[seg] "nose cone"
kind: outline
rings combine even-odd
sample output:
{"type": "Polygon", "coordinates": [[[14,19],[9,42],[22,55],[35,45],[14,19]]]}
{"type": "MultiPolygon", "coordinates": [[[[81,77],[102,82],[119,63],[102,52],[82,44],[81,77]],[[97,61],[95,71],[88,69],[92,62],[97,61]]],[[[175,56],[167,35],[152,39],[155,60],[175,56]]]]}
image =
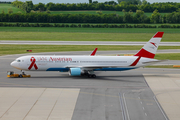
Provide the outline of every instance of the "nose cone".
{"type": "Polygon", "coordinates": [[[10,65],[15,68],[17,69],[21,69],[19,68],[19,64],[15,61],[13,61],[13,63],[12,61],[10,65]]]}
{"type": "Polygon", "coordinates": [[[10,64],[12,67],[16,67],[14,68],[18,67],[17,64],[17,63],[18,62],[14,61],[10,64]]]}
{"type": "Polygon", "coordinates": [[[13,60],[13,63],[12,61],[10,65],[13,67],[15,66],[15,62],[13,60]]]}

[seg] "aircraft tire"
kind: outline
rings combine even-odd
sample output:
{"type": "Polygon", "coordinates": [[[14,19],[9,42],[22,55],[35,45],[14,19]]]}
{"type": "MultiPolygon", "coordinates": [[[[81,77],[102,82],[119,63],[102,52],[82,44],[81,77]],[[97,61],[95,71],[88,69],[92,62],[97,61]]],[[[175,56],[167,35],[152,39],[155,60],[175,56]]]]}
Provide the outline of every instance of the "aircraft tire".
{"type": "Polygon", "coordinates": [[[19,77],[22,78],[23,77],[20,73],[19,77]]]}
{"type": "Polygon", "coordinates": [[[94,74],[91,76],[94,78],[96,78],[96,75],[94,74]]]}
{"type": "Polygon", "coordinates": [[[92,78],[92,75],[89,74],[88,77],[91,78],[92,78]]]}

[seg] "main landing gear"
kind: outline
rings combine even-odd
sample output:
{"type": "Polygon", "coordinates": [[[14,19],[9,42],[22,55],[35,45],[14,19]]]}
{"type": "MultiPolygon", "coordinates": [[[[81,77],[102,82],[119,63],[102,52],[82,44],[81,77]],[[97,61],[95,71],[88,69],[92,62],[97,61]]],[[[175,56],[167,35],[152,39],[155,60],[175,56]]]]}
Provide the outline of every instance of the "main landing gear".
{"type": "Polygon", "coordinates": [[[96,78],[96,74],[95,76],[94,71],[83,71],[85,72],[80,75],[83,76],[87,76],[89,78],[96,78]]]}
{"type": "Polygon", "coordinates": [[[19,74],[19,77],[22,78],[23,76],[24,74],[25,76],[25,72],[22,70],[21,69],[22,74],[19,74]]]}
{"type": "Polygon", "coordinates": [[[96,78],[96,75],[94,74],[89,74],[88,77],[91,78],[96,78]]]}

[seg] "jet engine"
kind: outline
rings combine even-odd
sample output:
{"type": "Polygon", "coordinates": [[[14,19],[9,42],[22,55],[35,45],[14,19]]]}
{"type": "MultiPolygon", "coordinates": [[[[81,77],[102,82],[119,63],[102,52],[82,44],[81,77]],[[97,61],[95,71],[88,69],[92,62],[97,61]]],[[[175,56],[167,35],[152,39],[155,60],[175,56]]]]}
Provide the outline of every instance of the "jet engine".
{"type": "Polygon", "coordinates": [[[70,76],[81,76],[82,72],[83,73],[81,69],[82,68],[70,68],[69,73],[70,76]]]}

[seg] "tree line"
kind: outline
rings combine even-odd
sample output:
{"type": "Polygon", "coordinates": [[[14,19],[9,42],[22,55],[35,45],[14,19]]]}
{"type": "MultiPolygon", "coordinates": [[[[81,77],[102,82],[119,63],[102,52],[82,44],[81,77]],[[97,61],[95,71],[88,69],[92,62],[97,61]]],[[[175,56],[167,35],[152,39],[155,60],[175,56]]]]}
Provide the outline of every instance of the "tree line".
{"type": "Polygon", "coordinates": [[[112,14],[55,14],[41,13],[43,12],[37,13],[32,13],[34,12],[28,13],[13,13],[9,14],[3,13],[0,14],[0,22],[20,22],[39,23],[180,23],[180,11],[178,12],[174,12],[163,15],[161,15],[158,11],[158,10],[153,11],[152,15],[148,17],[145,13],[144,15],[144,11],[139,10],[138,9],[134,15],[132,11],[126,12],[124,12],[124,15],[112,14]]]}
{"type": "Polygon", "coordinates": [[[11,2],[4,1],[0,1],[0,4],[11,4],[11,2]]]}
{"type": "Polygon", "coordinates": [[[160,12],[168,12],[180,11],[180,3],[167,2],[165,3],[155,3],[151,4],[149,3],[145,0],[142,1],[144,2],[139,2],[136,0],[133,2],[129,1],[129,2],[124,1],[120,1],[119,4],[113,1],[106,2],[102,3],[97,3],[99,2],[95,1],[88,3],[67,4],[53,3],[52,2],[45,4],[41,3],[37,4],[33,4],[33,2],[32,1],[28,1],[24,2],[16,0],[17,1],[12,2],[12,6],[13,5],[27,12],[28,13],[32,11],[30,10],[39,11],[48,11],[46,10],[54,11],[58,11],[83,10],[103,10],[120,11],[124,10],[127,11],[131,11],[136,12],[136,10],[141,10],[147,12],[152,12],[156,9],[160,12]]]}
{"type": "Polygon", "coordinates": [[[133,24],[61,24],[53,23],[55,24],[43,23],[0,23],[0,27],[63,27],[70,28],[68,27],[73,28],[180,28],[180,25],[171,25],[163,24],[158,26],[154,25],[137,24],[131,25],[133,24]]]}

